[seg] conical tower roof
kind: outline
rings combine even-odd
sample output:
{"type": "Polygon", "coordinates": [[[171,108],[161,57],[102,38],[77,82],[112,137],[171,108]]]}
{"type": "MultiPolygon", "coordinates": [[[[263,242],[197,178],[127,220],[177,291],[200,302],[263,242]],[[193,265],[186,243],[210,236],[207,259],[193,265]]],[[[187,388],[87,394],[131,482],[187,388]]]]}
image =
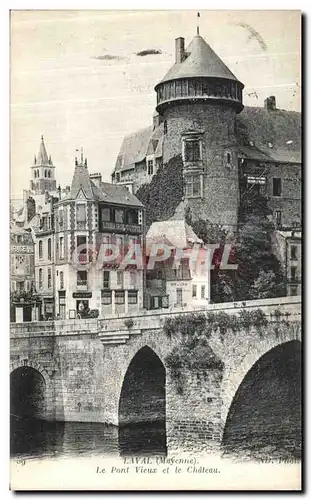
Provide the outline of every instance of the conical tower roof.
{"type": "Polygon", "coordinates": [[[43,166],[52,164],[51,159],[49,160],[44,142],[44,139],[42,135],[41,137],[41,141],[38,154],[36,158],[36,165],[43,165],[43,166]]]}
{"type": "Polygon", "coordinates": [[[202,77],[228,79],[231,80],[238,81],[234,74],[229,69],[213,50],[200,35],[196,35],[185,51],[186,58],[180,63],[175,63],[171,69],[169,70],[160,83],[167,81],[181,78],[196,77],[202,77]]]}

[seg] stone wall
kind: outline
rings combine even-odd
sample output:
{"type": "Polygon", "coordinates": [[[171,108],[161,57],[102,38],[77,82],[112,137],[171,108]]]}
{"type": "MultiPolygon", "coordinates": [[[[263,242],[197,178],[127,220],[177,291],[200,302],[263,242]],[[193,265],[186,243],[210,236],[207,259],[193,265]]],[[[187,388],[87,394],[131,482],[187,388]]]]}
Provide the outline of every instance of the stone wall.
{"type": "MultiPolygon", "coordinates": [[[[281,223],[283,227],[298,227],[301,223],[301,165],[293,163],[261,163],[259,168],[259,164],[247,159],[247,164],[244,168],[245,174],[252,175],[263,175],[267,177],[266,195],[268,199],[268,205],[275,217],[275,211],[282,211],[281,223]],[[273,196],[273,178],[281,178],[281,196],[273,196]]],[[[273,150],[270,152],[273,154],[273,150]]]]}
{"type": "Polygon", "coordinates": [[[210,451],[216,448],[220,442],[222,430],[221,417],[221,386],[222,374],[221,370],[199,370],[195,371],[183,370],[182,375],[182,393],[178,392],[175,380],[170,372],[168,373],[167,394],[167,444],[168,448],[172,453],[186,450],[190,453],[198,453],[210,451]]]}
{"type": "Polygon", "coordinates": [[[210,103],[201,104],[189,103],[168,108],[164,113],[164,118],[167,122],[167,133],[164,137],[163,150],[163,163],[167,162],[173,157],[182,153],[182,134],[190,130],[202,133],[202,156],[204,173],[203,178],[203,198],[189,198],[188,203],[194,220],[198,218],[208,219],[213,223],[219,223],[227,226],[236,225],[238,212],[239,198],[237,143],[234,131],[234,124],[236,113],[234,109],[220,104],[210,103]],[[224,159],[225,155],[228,150],[232,156],[232,168],[226,168],[224,159]]]}
{"type": "MultiPolygon", "coordinates": [[[[300,309],[300,297],[288,297],[280,299],[271,299],[250,302],[239,308],[251,310],[260,307],[266,312],[269,325],[263,330],[252,328],[235,332],[229,331],[222,337],[215,331],[208,342],[214,352],[224,363],[224,369],[182,371],[183,391],[178,391],[171,369],[167,365],[166,357],[180,341],[178,335],[169,338],[163,331],[163,323],[169,313],[157,312],[133,317],[134,324],[132,328],[122,331],[120,321],[125,319],[62,321],[22,324],[11,324],[11,371],[23,366],[32,367],[43,375],[46,385],[46,397],[47,403],[46,418],[53,420],[103,422],[119,425],[119,407],[122,388],[128,381],[129,368],[134,358],[146,348],[157,360],[156,366],[165,373],[166,423],[167,444],[171,452],[181,446],[192,451],[207,451],[220,443],[227,416],[236,391],[247,373],[260,357],[275,347],[290,341],[301,339],[300,309]],[[276,309],[289,312],[288,325],[271,315],[276,309]]],[[[136,385],[136,399],[140,389],[142,396],[154,398],[153,417],[163,418],[162,410],[155,400],[160,394],[157,388],[144,386],[143,357],[136,365],[136,373],[141,367],[142,373],[136,385]]],[[[125,416],[132,418],[131,390],[123,394],[124,400],[125,416]]],[[[219,304],[205,310],[224,310],[234,313],[238,312],[237,304],[219,304]]],[[[146,407],[142,404],[141,411],[149,415],[146,407]]]]}

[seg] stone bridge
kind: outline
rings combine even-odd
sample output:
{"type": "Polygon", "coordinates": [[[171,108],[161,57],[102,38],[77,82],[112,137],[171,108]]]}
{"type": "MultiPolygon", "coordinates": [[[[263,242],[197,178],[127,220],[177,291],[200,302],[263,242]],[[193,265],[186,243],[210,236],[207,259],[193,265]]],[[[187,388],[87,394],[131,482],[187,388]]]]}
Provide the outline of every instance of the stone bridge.
{"type": "MultiPolygon", "coordinates": [[[[133,317],[125,316],[101,319],[73,320],[11,324],[11,413],[27,414],[48,420],[89,422],[103,422],[118,426],[157,420],[164,422],[166,444],[169,451],[189,448],[193,451],[202,451],[216,447],[223,441],[227,421],[231,419],[235,400],[244,382],[251,383],[260,382],[270,366],[280,366],[274,360],[286,356],[285,362],[291,363],[292,352],[300,352],[301,330],[301,297],[286,297],[282,298],[234,303],[208,305],[203,310],[157,311],[146,311],[133,317]],[[224,312],[237,315],[241,310],[253,310],[262,309],[268,321],[267,327],[259,333],[255,326],[235,332],[229,330],[223,339],[216,330],[208,342],[217,357],[223,361],[223,368],[191,371],[183,369],[183,391],[178,390],[174,374],[167,363],[167,357],[180,340],[177,335],[170,337],[162,330],[166,317],[179,314],[186,315],[195,312],[224,312]],[[259,363],[266,358],[267,362],[264,368],[259,363]],[[254,371],[253,382],[249,382],[249,377],[254,371]]],[[[272,370],[268,386],[277,375],[272,370]]]]}

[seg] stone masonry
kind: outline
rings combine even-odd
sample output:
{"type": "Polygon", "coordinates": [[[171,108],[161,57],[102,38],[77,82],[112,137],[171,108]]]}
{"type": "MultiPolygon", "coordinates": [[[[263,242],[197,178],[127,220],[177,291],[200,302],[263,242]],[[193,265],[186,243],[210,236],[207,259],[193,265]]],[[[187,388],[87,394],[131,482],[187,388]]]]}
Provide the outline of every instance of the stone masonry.
{"type": "MultiPolygon", "coordinates": [[[[154,352],[165,369],[166,417],[167,446],[169,453],[177,451],[179,447],[193,451],[206,451],[220,445],[227,416],[236,391],[247,373],[257,360],[273,348],[286,342],[301,340],[300,297],[286,297],[279,299],[268,299],[244,303],[218,304],[212,305],[203,311],[223,311],[236,314],[242,309],[252,310],[261,308],[270,322],[264,332],[259,333],[253,328],[234,333],[229,331],[223,340],[216,331],[208,342],[214,352],[224,363],[224,370],[209,370],[196,373],[183,372],[185,384],[182,394],[178,392],[170,370],[166,364],[166,357],[180,339],[170,338],[163,332],[163,323],[170,312],[145,313],[132,317],[133,325],[129,328],[124,325],[127,316],[103,320],[77,320],[15,324],[11,324],[11,372],[24,365],[39,371],[45,380],[46,409],[42,417],[48,420],[105,422],[117,426],[119,422],[119,403],[123,382],[132,359],[145,346],[154,352]],[[287,317],[287,324],[279,323],[275,314],[276,310],[287,317]]],[[[183,310],[175,313],[186,314],[190,312],[183,310]]]]}

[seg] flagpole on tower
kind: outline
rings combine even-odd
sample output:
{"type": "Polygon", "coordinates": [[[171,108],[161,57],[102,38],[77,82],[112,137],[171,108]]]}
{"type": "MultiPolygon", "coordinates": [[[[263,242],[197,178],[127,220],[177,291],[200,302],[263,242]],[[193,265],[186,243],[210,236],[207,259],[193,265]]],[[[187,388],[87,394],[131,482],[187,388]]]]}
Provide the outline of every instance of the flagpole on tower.
{"type": "Polygon", "coordinates": [[[199,32],[199,24],[200,14],[198,11],[197,16],[197,35],[201,34],[199,32]]]}

